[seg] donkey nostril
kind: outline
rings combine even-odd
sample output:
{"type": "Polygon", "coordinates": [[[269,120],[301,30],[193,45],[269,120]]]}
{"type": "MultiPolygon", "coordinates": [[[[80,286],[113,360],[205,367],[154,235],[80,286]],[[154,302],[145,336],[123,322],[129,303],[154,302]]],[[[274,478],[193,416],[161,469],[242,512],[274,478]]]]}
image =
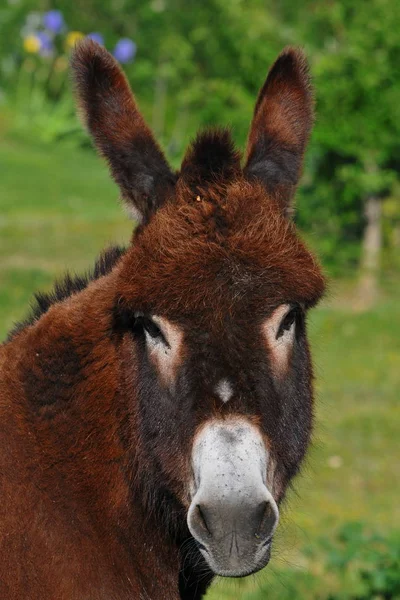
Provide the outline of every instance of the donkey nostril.
{"type": "Polygon", "coordinates": [[[271,539],[273,530],[276,522],[276,516],[272,506],[269,502],[265,501],[260,504],[257,508],[256,513],[258,517],[256,522],[259,524],[256,531],[255,536],[258,539],[265,538],[267,535],[267,541],[263,543],[268,543],[271,539]]]}
{"type": "Polygon", "coordinates": [[[272,540],[272,536],[270,536],[263,542],[262,546],[264,547],[268,546],[271,542],[272,540]]]}
{"type": "Polygon", "coordinates": [[[202,509],[201,505],[196,505],[196,507],[199,519],[200,524],[211,538],[212,534],[207,524],[205,512],[204,507],[202,509]]]}
{"type": "Polygon", "coordinates": [[[196,540],[195,541],[195,542],[197,546],[199,549],[204,551],[208,553],[208,551],[206,547],[207,546],[203,546],[205,545],[201,543],[196,540]]]}

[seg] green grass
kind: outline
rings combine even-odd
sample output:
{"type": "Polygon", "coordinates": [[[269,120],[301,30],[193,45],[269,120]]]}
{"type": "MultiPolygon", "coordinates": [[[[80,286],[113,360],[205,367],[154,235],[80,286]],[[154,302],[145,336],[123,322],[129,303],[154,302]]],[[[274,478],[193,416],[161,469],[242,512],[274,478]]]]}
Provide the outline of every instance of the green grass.
{"type": "Polygon", "coordinates": [[[91,153],[64,148],[44,146],[27,147],[24,143],[7,139],[0,142],[0,304],[2,311],[2,318],[0,322],[0,340],[4,337],[13,322],[21,318],[27,311],[29,301],[34,291],[48,288],[55,277],[67,269],[80,272],[90,266],[101,249],[110,242],[127,243],[133,227],[125,215],[118,201],[118,188],[112,183],[102,162],[91,153]]]}
{"type": "MultiPolygon", "coordinates": [[[[310,331],[316,368],[317,424],[314,443],[306,466],[289,497],[282,520],[271,566],[258,576],[238,581],[217,581],[208,595],[209,600],[244,599],[325,598],[328,590],[338,586],[338,582],[323,570],[323,557],[309,557],[309,549],[317,548],[321,537],[329,538],[346,521],[359,520],[383,534],[400,525],[400,475],[399,442],[400,405],[398,398],[400,387],[400,314],[396,293],[400,291],[399,282],[394,282],[391,293],[383,294],[378,305],[366,313],[355,313],[338,291],[333,302],[328,301],[310,317],[310,331]]],[[[2,140],[0,146],[0,340],[15,321],[25,315],[33,292],[48,288],[55,277],[67,269],[80,272],[90,266],[101,248],[108,242],[127,243],[132,227],[118,203],[118,193],[100,160],[89,153],[65,148],[33,147],[17,141],[2,140]]]]}

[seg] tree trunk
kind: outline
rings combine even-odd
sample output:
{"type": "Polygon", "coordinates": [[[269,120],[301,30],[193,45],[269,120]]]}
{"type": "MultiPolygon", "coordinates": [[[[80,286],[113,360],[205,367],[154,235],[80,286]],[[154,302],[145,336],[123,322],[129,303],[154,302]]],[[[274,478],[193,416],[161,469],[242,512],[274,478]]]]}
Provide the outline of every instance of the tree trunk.
{"type": "Polygon", "coordinates": [[[366,225],[362,244],[361,267],[360,279],[358,289],[358,297],[357,306],[363,310],[373,305],[377,298],[379,289],[378,280],[380,265],[380,257],[382,242],[381,217],[382,219],[382,207],[380,199],[374,195],[370,195],[367,199],[365,206],[366,225]]]}

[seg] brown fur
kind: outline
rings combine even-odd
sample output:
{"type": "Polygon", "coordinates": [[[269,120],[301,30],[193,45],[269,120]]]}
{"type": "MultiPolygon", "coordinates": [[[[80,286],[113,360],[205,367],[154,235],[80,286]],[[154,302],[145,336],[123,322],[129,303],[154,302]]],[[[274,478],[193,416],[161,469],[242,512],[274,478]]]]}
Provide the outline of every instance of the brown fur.
{"type": "Polygon", "coordinates": [[[108,333],[111,327],[111,310],[114,294],[113,277],[108,283],[96,282],[80,294],[52,307],[37,324],[21,332],[14,342],[5,346],[1,354],[1,408],[0,467],[2,496],[0,526],[1,567],[0,588],[2,598],[53,598],[70,600],[84,598],[177,598],[177,577],[169,576],[180,568],[177,550],[166,544],[164,560],[171,567],[159,570],[157,556],[163,541],[154,525],[148,522],[144,536],[143,525],[148,519],[141,509],[130,503],[130,480],[135,476],[129,465],[123,442],[124,416],[129,414],[120,381],[119,366],[108,333]],[[54,375],[54,381],[49,378],[48,368],[54,375]]]}
{"type": "Polygon", "coordinates": [[[299,325],[297,345],[284,381],[275,380],[261,334],[262,324],[278,305],[289,302],[310,309],[323,294],[324,280],[316,260],[301,241],[285,213],[300,172],[300,166],[311,123],[312,105],[304,59],[298,51],[286,50],[277,61],[259,95],[250,134],[246,167],[242,171],[239,156],[226,131],[201,134],[186,154],[180,174],[173,174],[139,113],[122,72],[106,51],[90,41],[77,48],[73,61],[78,96],[86,123],[98,148],[107,159],[125,198],[142,214],[144,223],[133,236],[131,246],[91,281],[56,296],[0,348],[0,597],[6,600],[104,600],[200,598],[212,577],[189,534],[185,519],[189,503],[190,451],[195,434],[208,418],[242,414],[258,425],[268,444],[274,466],[273,485],[277,501],[281,500],[306,451],[312,427],[312,373],[303,321],[299,325]],[[137,313],[157,315],[177,324],[185,336],[184,351],[174,369],[174,391],[165,388],[147,354],[143,332],[136,317],[137,313]],[[215,382],[228,374],[240,392],[224,407],[213,394],[215,382]],[[264,180],[272,161],[274,165],[272,180],[264,180]],[[289,180],[285,170],[290,153],[289,180]]]}

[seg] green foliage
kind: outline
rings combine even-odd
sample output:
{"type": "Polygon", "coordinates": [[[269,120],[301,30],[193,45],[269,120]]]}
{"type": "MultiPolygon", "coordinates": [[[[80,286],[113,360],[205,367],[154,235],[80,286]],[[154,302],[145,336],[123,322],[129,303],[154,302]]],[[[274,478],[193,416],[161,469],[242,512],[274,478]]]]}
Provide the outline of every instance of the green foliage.
{"type": "MultiPolygon", "coordinates": [[[[13,114],[12,125],[8,127],[12,132],[25,137],[52,143],[72,137],[80,144],[85,137],[77,122],[74,103],[69,83],[69,52],[79,33],[64,31],[57,33],[46,31],[42,24],[44,14],[35,12],[28,13],[22,16],[19,2],[17,14],[21,17],[18,23],[22,35],[15,35],[11,47],[12,51],[3,56],[0,83],[5,91],[3,101],[13,114]],[[41,42],[39,36],[43,36],[41,42]]],[[[11,7],[0,11],[0,18],[12,14],[11,7]]]]}
{"type": "MultiPolygon", "coordinates": [[[[383,198],[396,195],[396,202],[400,205],[400,197],[395,184],[398,179],[400,148],[400,120],[399,85],[397,67],[400,56],[400,41],[395,24],[400,18],[400,3],[389,0],[376,0],[366,3],[361,0],[346,2],[340,0],[317,2],[308,0],[295,7],[290,0],[281,2],[281,18],[289,26],[292,43],[304,43],[309,53],[316,86],[317,122],[313,138],[312,159],[312,174],[307,173],[307,185],[300,195],[301,226],[307,229],[307,222],[313,222],[313,230],[326,237],[322,249],[325,260],[333,272],[339,268],[356,262],[359,255],[359,247],[364,227],[364,202],[368,196],[373,195],[383,198]]],[[[392,227],[388,221],[386,227],[392,227]]]]}
{"type": "Polygon", "coordinates": [[[26,19],[55,7],[62,12],[67,27],[85,34],[96,30],[103,35],[106,47],[112,50],[120,37],[128,37],[136,42],[138,50],[134,61],[124,66],[147,119],[165,148],[174,165],[178,166],[185,147],[198,128],[218,124],[230,124],[239,143],[244,146],[256,94],[268,67],[285,44],[305,45],[310,60],[316,88],[317,119],[298,201],[298,224],[321,255],[331,274],[337,274],[358,264],[365,223],[364,201],[371,193],[385,200],[383,266],[392,270],[398,267],[398,227],[392,220],[392,205],[400,206],[398,175],[400,164],[400,83],[397,76],[400,53],[400,40],[396,25],[400,20],[400,4],[394,0],[350,0],[306,0],[300,4],[287,0],[276,3],[271,0],[206,0],[202,2],[178,0],[85,0],[77,4],[68,0],[58,0],[53,4],[47,0],[8,0],[0,8],[0,98],[9,105],[14,129],[26,136],[50,142],[70,140],[79,145],[88,143],[75,118],[66,66],[65,31],[58,36],[57,52],[51,57],[27,56],[23,43],[26,19]]]}
{"type": "Polygon", "coordinates": [[[351,573],[355,588],[354,592],[349,593],[345,591],[329,595],[327,600],[369,600],[373,599],[398,600],[400,596],[400,532],[391,537],[384,537],[380,534],[369,533],[363,523],[355,522],[347,524],[341,528],[336,539],[336,545],[328,542],[326,566],[327,571],[337,571],[343,579],[351,573]]]}
{"type": "MultiPolygon", "coordinates": [[[[223,123],[231,125],[239,141],[244,143],[256,93],[268,66],[280,48],[275,36],[276,26],[274,19],[266,14],[259,2],[246,3],[242,0],[227,3],[222,0],[211,0],[193,5],[189,11],[184,0],[155,0],[151,1],[123,0],[117,3],[100,0],[87,0],[78,7],[67,0],[58,0],[57,7],[62,12],[69,29],[83,32],[98,31],[103,34],[107,49],[112,50],[119,37],[133,38],[137,44],[138,52],[135,61],[124,66],[144,113],[173,161],[177,162],[189,140],[199,128],[223,123]],[[265,45],[266,38],[270,40],[267,49],[265,45]],[[243,41],[247,47],[242,51],[243,41]]],[[[24,62],[23,41],[18,33],[33,9],[41,14],[50,6],[44,1],[19,0],[18,9],[10,6],[2,11],[5,36],[10,40],[6,47],[3,37],[0,59],[7,65],[8,76],[1,79],[6,97],[12,100],[18,72],[24,62]]],[[[71,89],[66,85],[63,89],[71,98],[71,89]]],[[[42,67],[47,60],[35,57],[42,67]]],[[[23,104],[18,104],[17,113],[24,110],[23,104]]],[[[29,106],[29,94],[25,94],[25,102],[29,106]]],[[[43,116],[48,114],[47,107],[43,106],[43,116]]],[[[32,62],[28,62],[29,69],[33,69],[32,62]]],[[[24,124],[28,128],[26,118],[24,124]]]]}
{"type": "Polygon", "coordinates": [[[39,61],[35,58],[28,57],[21,63],[16,78],[16,86],[8,96],[9,105],[14,109],[13,133],[48,143],[53,143],[72,139],[76,143],[81,144],[85,139],[85,135],[76,120],[74,103],[68,84],[67,66],[69,61],[61,56],[51,62],[47,60],[39,61]]]}
{"type": "Polygon", "coordinates": [[[260,600],[273,597],[282,600],[348,600],[400,600],[400,533],[385,538],[379,534],[369,532],[367,526],[359,522],[344,523],[335,536],[323,536],[305,552],[311,566],[317,561],[323,564],[317,575],[311,568],[307,571],[294,568],[281,570],[278,583],[274,583],[266,579],[256,591],[247,593],[242,597],[246,600],[260,600]],[[280,585],[281,591],[275,591],[280,585]]]}

